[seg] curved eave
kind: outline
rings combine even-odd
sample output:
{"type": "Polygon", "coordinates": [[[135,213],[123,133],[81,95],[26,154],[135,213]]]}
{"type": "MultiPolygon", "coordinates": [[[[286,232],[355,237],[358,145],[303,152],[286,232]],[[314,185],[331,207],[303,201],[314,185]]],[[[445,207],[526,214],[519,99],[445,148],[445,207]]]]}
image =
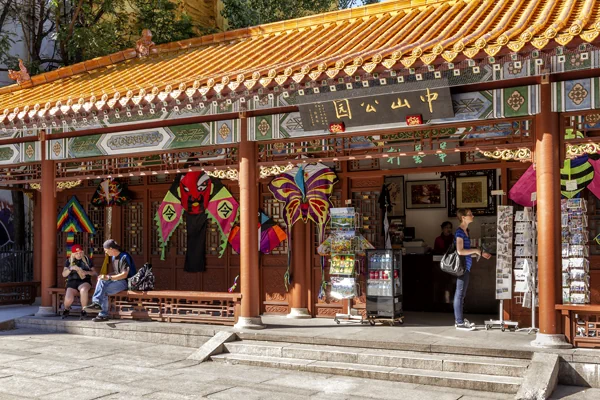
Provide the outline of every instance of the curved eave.
{"type": "Polygon", "coordinates": [[[0,124],[60,113],[110,109],[160,100],[199,96],[211,96],[231,91],[249,90],[309,80],[330,79],[381,70],[399,69],[496,56],[536,49],[543,50],[586,42],[596,42],[600,33],[600,0],[401,0],[213,35],[157,46],[155,55],[140,59],[132,49],[32,77],[32,81],[0,89],[0,124]]]}

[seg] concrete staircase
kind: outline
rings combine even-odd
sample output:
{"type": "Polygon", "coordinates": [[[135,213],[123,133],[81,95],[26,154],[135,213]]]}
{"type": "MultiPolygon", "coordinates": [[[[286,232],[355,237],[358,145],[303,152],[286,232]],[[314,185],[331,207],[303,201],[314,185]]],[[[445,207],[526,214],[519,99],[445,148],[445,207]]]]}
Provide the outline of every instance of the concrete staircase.
{"type": "Polygon", "coordinates": [[[215,362],[220,362],[305,371],[429,385],[490,392],[514,394],[518,391],[525,373],[529,365],[529,360],[465,355],[387,350],[277,342],[243,340],[224,344],[226,352],[210,357],[215,362]]]}

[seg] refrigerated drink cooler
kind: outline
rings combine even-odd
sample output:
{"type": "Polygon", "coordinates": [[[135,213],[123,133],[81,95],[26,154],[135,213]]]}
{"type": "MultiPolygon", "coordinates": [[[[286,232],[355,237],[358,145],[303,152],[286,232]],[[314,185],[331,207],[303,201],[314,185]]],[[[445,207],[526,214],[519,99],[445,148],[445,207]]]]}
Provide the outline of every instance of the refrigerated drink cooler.
{"type": "Polygon", "coordinates": [[[386,323],[391,326],[395,323],[403,324],[404,315],[403,317],[402,274],[402,254],[401,250],[393,250],[367,250],[367,282],[366,305],[367,319],[372,326],[377,322],[386,323]]]}

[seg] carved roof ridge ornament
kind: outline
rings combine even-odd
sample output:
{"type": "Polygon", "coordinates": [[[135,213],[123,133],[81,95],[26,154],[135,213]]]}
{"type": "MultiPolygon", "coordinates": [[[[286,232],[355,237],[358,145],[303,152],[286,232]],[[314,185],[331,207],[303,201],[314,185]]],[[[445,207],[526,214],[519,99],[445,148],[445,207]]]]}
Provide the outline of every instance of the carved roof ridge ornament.
{"type": "Polygon", "coordinates": [[[152,32],[148,29],[143,29],[141,35],[140,39],[136,41],[135,49],[138,56],[140,58],[148,57],[151,53],[155,52],[154,48],[155,44],[152,40],[152,32]]]}
{"type": "Polygon", "coordinates": [[[14,70],[8,70],[8,74],[9,78],[16,81],[19,85],[25,82],[30,81],[31,81],[31,78],[26,67],[25,66],[22,59],[19,59],[19,69],[18,71],[14,70]]]}

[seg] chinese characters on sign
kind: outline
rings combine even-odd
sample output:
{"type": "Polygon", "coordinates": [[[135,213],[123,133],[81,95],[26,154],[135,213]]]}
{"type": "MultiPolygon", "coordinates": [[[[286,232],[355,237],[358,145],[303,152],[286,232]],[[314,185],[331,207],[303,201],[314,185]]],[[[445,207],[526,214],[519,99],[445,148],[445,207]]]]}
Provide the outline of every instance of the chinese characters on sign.
{"type": "MultiPolygon", "coordinates": [[[[314,103],[299,105],[301,115],[304,128],[307,131],[329,129],[330,123],[343,122],[348,127],[405,122],[409,116],[421,115],[421,121],[454,117],[450,88],[429,89],[410,92],[398,93],[332,100],[319,103],[314,103]]],[[[412,123],[418,122],[417,118],[411,118],[412,123]]]]}

